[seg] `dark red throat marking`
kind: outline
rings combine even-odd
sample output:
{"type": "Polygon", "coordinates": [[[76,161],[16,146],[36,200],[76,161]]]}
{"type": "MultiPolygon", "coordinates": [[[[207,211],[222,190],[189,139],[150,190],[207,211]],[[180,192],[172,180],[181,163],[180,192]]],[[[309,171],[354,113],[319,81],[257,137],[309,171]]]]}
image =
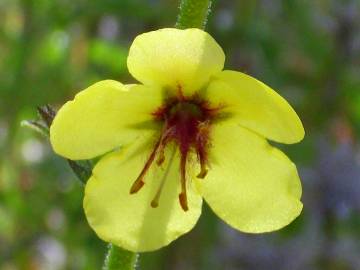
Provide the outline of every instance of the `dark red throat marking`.
{"type": "MultiPolygon", "coordinates": [[[[195,152],[201,169],[197,177],[202,179],[206,177],[208,170],[208,160],[209,134],[212,122],[220,109],[221,108],[211,108],[207,102],[195,96],[186,99],[182,94],[177,97],[167,100],[164,105],[156,110],[153,114],[155,121],[163,122],[163,130],[159,139],[155,144],[153,149],[150,155],[138,177],[133,184],[130,190],[130,195],[137,192],[145,185],[145,176],[155,160],[158,167],[165,162],[165,149],[169,142],[175,142],[178,148],[180,155],[180,174],[181,192],[179,195],[179,201],[180,205],[184,211],[189,210],[188,205],[186,183],[186,167],[190,152],[195,152]]],[[[151,207],[157,207],[159,203],[159,198],[164,184],[162,181],[154,198],[151,203],[151,207]]]]}

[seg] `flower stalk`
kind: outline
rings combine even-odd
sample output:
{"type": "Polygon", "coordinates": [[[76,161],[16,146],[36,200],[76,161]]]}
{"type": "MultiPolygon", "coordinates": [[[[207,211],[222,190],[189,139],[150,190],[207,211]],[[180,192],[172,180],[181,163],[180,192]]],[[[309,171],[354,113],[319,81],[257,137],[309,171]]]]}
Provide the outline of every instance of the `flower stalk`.
{"type": "Polygon", "coordinates": [[[206,25],[208,16],[210,12],[211,4],[212,0],[181,0],[180,6],[180,10],[175,27],[181,29],[191,28],[195,28],[204,29],[206,25]]]}
{"type": "Polygon", "coordinates": [[[136,269],[137,260],[138,258],[138,254],[120,248],[111,244],[109,244],[108,248],[108,252],[105,259],[104,263],[103,270],[129,270],[136,269]]]}

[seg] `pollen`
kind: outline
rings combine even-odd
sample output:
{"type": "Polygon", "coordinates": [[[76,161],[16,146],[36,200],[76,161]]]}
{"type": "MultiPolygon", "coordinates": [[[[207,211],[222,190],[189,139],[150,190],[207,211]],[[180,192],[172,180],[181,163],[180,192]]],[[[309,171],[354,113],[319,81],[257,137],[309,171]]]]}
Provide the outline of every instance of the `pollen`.
{"type": "MultiPolygon", "coordinates": [[[[130,190],[130,194],[136,193],[144,186],[146,173],[156,159],[156,165],[160,166],[166,159],[164,148],[171,142],[175,143],[180,154],[180,177],[181,191],[179,195],[179,201],[180,205],[184,211],[188,210],[186,182],[187,182],[187,174],[186,170],[190,152],[195,153],[201,169],[197,177],[202,179],[205,178],[208,171],[208,163],[209,133],[211,128],[211,124],[216,116],[220,108],[211,107],[208,102],[196,96],[187,98],[181,95],[167,100],[164,105],[153,112],[154,120],[162,123],[162,129],[161,134],[138,177],[134,182],[130,190]]],[[[150,205],[155,208],[159,205],[159,200],[162,188],[164,183],[162,182],[154,198],[150,205]]]]}

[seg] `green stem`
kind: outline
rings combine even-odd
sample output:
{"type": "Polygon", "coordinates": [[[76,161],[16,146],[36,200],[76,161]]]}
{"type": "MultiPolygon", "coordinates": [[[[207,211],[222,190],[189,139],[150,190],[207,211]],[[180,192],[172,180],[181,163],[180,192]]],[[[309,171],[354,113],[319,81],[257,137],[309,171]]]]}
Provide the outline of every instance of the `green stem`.
{"type": "Polygon", "coordinates": [[[181,0],[180,7],[180,11],[178,16],[177,21],[175,26],[180,29],[191,28],[197,28],[204,29],[207,22],[207,18],[209,14],[212,0],[181,0]]]}
{"type": "Polygon", "coordinates": [[[103,270],[131,270],[136,269],[137,260],[138,256],[137,254],[120,248],[109,243],[108,252],[106,256],[103,268],[103,270]]]}

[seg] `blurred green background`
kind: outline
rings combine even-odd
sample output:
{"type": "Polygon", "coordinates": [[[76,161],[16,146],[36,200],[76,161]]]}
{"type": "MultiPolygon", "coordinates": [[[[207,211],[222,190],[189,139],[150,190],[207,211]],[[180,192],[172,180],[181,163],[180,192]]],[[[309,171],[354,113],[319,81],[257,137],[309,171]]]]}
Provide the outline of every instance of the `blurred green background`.
{"type": "MultiPolygon", "coordinates": [[[[269,0],[235,1],[219,0],[214,3],[207,29],[217,40],[227,55],[226,68],[242,71],[257,77],[279,91],[294,107],[303,121],[307,135],[301,144],[282,147],[297,165],[302,179],[304,210],[300,218],[282,231],[261,235],[248,235],[233,230],[218,219],[207,207],[194,230],[160,251],[145,254],[140,257],[140,269],[210,270],[221,269],[271,270],[336,269],[360,269],[360,29],[360,0],[269,0]]],[[[108,78],[130,83],[134,81],[128,73],[126,66],[127,51],[134,37],[142,32],[174,25],[177,13],[178,0],[0,0],[0,270],[29,269],[33,270],[82,269],[101,269],[107,245],[99,240],[87,224],[82,207],[83,188],[72,173],[64,160],[54,155],[47,140],[32,130],[19,126],[22,119],[36,119],[36,106],[48,103],[58,107],[80,90],[97,81],[108,78]]]]}

